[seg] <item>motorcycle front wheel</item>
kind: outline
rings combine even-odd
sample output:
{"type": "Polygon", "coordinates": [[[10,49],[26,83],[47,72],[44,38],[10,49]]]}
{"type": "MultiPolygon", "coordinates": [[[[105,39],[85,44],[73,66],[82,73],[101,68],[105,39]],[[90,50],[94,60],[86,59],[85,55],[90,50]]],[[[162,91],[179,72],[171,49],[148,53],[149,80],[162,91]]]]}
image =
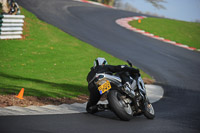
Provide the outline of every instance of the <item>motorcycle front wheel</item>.
{"type": "Polygon", "coordinates": [[[132,118],[133,114],[133,112],[130,105],[125,103],[123,99],[123,95],[118,91],[116,90],[110,90],[107,97],[109,104],[110,109],[118,116],[121,120],[128,121],[132,118]]]}
{"type": "Polygon", "coordinates": [[[154,109],[152,105],[149,101],[148,99],[144,104],[144,116],[149,119],[154,119],[155,115],[154,109]]]}

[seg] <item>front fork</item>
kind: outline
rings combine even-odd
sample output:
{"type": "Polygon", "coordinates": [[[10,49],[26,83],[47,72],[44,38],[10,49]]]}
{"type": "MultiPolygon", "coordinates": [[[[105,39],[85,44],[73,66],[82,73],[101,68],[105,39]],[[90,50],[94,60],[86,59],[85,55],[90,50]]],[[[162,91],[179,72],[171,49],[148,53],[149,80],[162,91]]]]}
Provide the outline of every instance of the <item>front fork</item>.
{"type": "Polygon", "coordinates": [[[143,81],[141,77],[138,77],[137,83],[138,89],[139,92],[143,99],[146,100],[147,96],[146,95],[146,89],[143,81]]]}

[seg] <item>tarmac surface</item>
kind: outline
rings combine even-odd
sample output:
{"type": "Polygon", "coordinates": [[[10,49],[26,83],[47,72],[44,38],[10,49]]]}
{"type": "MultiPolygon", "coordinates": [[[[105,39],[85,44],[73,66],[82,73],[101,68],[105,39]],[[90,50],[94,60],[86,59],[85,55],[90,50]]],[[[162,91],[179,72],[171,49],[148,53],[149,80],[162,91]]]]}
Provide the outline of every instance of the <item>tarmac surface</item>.
{"type": "Polygon", "coordinates": [[[147,120],[144,116],[134,117],[131,121],[127,122],[120,121],[113,113],[108,111],[99,113],[92,115],[85,113],[45,115],[11,116],[0,116],[0,132],[54,132],[121,132],[138,132],[142,133],[147,132],[179,132],[183,133],[200,132],[200,103],[199,105],[200,97],[200,53],[177,47],[130,31],[116,24],[115,21],[120,18],[136,16],[142,16],[144,15],[120,10],[112,9],[90,4],[69,0],[18,0],[19,4],[33,13],[39,18],[48,23],[53,25],[70,34],[121,59],[125,60],[129,59],[135,65],[154,77],[156,80],[158,85],[161,85],[164,89],[164,96],[160,101],[153,103],[156,113],[156,118],[153,120],[147,120]]]}

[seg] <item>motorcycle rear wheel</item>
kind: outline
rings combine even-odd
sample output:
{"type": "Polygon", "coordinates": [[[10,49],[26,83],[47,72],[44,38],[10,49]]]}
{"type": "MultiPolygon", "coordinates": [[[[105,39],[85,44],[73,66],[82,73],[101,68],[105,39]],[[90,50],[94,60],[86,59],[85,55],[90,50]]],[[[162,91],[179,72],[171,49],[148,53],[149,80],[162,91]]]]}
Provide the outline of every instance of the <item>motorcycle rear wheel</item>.
{"type": "Polygon", "coordinates": [[[130,105],[125,103],[122,98],[123,95],[118,91],[116,90],[110,90],[107,97],[108,99],[109,104],[110,108],[121,120],[128,121],[132,118],[133,114],[133,112],[130,105]]]}

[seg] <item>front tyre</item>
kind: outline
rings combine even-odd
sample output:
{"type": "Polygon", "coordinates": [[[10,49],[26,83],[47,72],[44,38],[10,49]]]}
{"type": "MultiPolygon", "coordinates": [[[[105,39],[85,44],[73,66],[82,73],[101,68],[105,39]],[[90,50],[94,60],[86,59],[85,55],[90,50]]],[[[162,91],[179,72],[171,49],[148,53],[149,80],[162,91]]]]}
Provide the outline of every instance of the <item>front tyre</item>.
{"type": "Polygon", "coordinates": [[[144,116],[149,119],[154,119],[155,115],[154,109],[152,105],[149,101],[148,99],[144,104],[144,116]]]}
{"type": "Polygon", "coordinates": [[[129,104],[127,104],[124,102],[122,97],[124,96],[119,92],[116,90],[110,90],[107,97],[108,99],[110,109],[118,116],[121,120],[128,121],[132,118],[133,114],[133,112],[129,104]]]}

